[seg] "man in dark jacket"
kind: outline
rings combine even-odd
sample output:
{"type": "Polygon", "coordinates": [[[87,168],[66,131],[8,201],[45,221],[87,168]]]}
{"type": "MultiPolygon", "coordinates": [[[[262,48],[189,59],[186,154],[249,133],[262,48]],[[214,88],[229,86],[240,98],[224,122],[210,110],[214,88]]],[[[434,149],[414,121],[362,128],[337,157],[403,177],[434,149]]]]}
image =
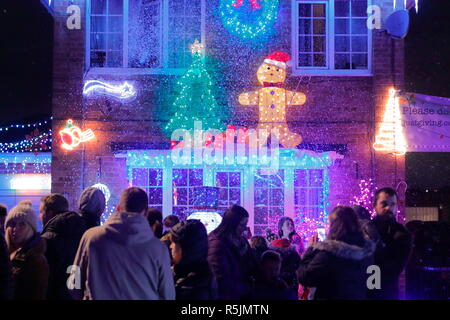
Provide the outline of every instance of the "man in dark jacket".
{"type": "Polygon", "coordinates": [[[412,237],[405,227],[396,221],[395,217],[397,212],[397,193],[391,188],[382,188],[375,193],[374,200],[374,207],[377,214],[373,221],[380,236],[380,240],[375,253],[375,264],[379,266],[381,273],[381,289],[377,289],[369,290],[368,296],[372,299],[395,300],[399,299],[399,277],[408,262],[412,249],[412,237]]]}
{"type": "Polygon", "coordinates": [[[42,236],[47,242],[47,247],[46,256],[49,266],[49,270],[48,299],[57,300],[68,300],[72,299],[67,287],[68,269],[72,265],[82,236],[86,229],[86,224],[82,217],[77,213],[68,211],[68,202],[66,198],[59,194],[51,194],[41,199],[40,211],[40,215],[43,226],[42,236]]]}

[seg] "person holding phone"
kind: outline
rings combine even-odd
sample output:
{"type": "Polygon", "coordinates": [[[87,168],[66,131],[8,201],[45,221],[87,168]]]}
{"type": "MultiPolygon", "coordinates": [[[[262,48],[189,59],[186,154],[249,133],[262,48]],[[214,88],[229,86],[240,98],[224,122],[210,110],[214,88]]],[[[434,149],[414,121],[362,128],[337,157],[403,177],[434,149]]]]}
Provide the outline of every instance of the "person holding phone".
{"type": "Polygon", "coordinates": [[[332,210],[329,216],[330,224],[328,235],[324,241],[319,241],[319,234],[317,233],[310,239],[308,248],[303,255],[297,274],[300,284],[307,287],[316,287],[314,299],[335,299],[339,300],[348,299],[355,300],[366,299],[366,293],[367,267],[373,263],[373,256],[375,249],[375,245],[370,239],[365,239],[362,232],[356,215],[353,209],[349,207],[339,206],[332,210]]]}

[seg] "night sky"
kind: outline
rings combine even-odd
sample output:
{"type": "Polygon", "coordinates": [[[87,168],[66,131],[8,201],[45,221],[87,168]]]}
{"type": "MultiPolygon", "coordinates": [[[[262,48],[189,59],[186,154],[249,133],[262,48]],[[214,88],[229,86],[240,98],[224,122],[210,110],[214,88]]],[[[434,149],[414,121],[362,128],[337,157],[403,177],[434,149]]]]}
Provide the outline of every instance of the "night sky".
{"type": "MultiPolygon", "coordinates": [[[[24,123],[38,121],[51,116],[52,61],[52,40],[53,28],[51,16],[41,4],[39,0],[2,0],[0,6],[0,107],[0,126],[15,123],[24,123]]],[[[411,23],[409,33],[406,39],[406,90],[423,94],[450,97],[450,0],[419,0],[419,15],[415,14],[414,10],[410,10],[411,23]]],[[[450,153],[417,153],[407,155],[407,175],[411,188],[439,188],[450,185],[450,153]]],[[[21,140],[26,132],[17,137],[2,136],[2,139],[21,140]]]]}

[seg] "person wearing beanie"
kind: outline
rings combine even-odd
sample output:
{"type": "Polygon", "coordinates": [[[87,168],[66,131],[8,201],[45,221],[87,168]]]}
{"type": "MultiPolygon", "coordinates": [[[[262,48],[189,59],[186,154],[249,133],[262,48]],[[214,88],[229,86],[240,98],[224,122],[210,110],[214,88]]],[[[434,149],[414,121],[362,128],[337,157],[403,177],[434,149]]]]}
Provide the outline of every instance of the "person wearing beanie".
{"type": "Polygon", "coordinates": [[[42,236],[46,241],[47,247],[46,256],[50,270],[47,298],[50,300],[71,300],[72,298],[68,290],[67,285],[68,274],[67,269],[72,265],[82,236],[86,229],[86,225],[85,221],[79,213],[68,210],[68,201],[63,195],[53,193],[46,196],[41,199],[40,212],[43,226],[42,236]]]}
{"type": "Polygon", "coordinates": [[[205,226],[198,220],[193,219],[181,222],[175,225],[170,232],[171,244],[170,246],[172,254],[175,287],[177,300],[212,300],[217,298],[217,288],[207,260],[208,250],[208,238],[205,226]]]}
{"type": "Polygon", "coordinates": [[[22,204],[12,208],[8,214],[5,221],[5,232],[8,251],[10,257],[14,282],[14,299],[19,300],[41,300],[46,298],[46,294],[49,274],[49,267],[45,256],[46,244],[37,231],[37,221],[35,213],[31,206],[22,204]]]}
{"type": "Polygon", "coordinates": [[[82,217],[85,221],[86,227],[87,229],[101,225],[100,224],[100,219],[105,210],[106,205],[106,201],[104,193],[100,189],[93,187],[87,187],[82,193],[80,197],[78,205],[79,211],[82,217]]]}

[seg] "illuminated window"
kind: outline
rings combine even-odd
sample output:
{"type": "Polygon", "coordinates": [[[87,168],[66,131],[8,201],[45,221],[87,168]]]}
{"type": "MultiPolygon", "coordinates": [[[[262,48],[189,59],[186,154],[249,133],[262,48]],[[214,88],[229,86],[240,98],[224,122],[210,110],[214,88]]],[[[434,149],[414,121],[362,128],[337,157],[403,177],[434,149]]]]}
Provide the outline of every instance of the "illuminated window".
{"type": "Polygon", "coordinates": [[[371,1],[365,0],[325,0],[319,1],[310,0],[306,1],[298,0],[293,2],[292,12],[293,16],[293,56],[295,60],[295,71],[314,74],[362,74],[370,72],[371,32],[366,26],[367,16],[366,10],[371,1]]]}
{"type": "Polygon", "coordinates": [[[203,169],[186,169],[172,169],[172,176],[173,214],[179,216],[182,220],[186,219],[189,210],[194,207],[194,194],[193,187],[203,186],[203,169]]]}
{"type": "Polygon", "coordinates": [[[90,25],[90,50],[91,66],[96,67],[118,67],[122,66],[123,60],[123,5],[123,0],[91,0],[90,25]]]}
{"type": "Polygon", "coordinates": [[[223,213],[227,208],[235,204],[241,205],[241,172],[237,171],[225,172],[216,172],[215,177],[215,183],[216,187],[219,187],[219,211],[223,213]]]}
{"type": "Polygon", "coordinates": [[[310,66],[322,67],[326,66],[326,3],[299,3],[298,12],[299,10],[298,35],[298,66],[303,66],[312,67],[310,66]]]}
{"type": "Polygon", "coordinates": [[[88,24],[90,34],[87,45],[89,55],[87,64],[92,67],[100,67],[119,68],[123,67],[134,68],[143,68],[155,70],[185,68],[189,65],[191,57],[188,46],[197,39],[203,39],[203,20],[204,0],[90,0],[88,24]]]}
{"type": "Polygon", "coordinates": [[[285,187],[284,174],[284,170],[278,170],[278,173],[273,175],[265,175],[259,169],[258,172],[255,176],[254,181],[254,234],[265,234],[265,230],[269,227],[274,231],[278,221],[284,214],[285,202],[284,191],[285,187]]]}
{"type": "Polygon", "coordinates": [[[163,169],[142,168],[136,168],[132,170],[132,185],[139,187],[146,191],[148,195],[150,208],[155,208],[162,211],[163,201],[163,169]]]}
{"type": "Polygon", "coordinates": [[[303,218],[316,219],[320,219],[320,212],[323,211],[324,201],[324,197],[325,197],[323,188],[324,176],[323,170],[317,169],[318,170],[311,169],[313,170],[294,170],[294,204],[296,217],[302,220],[303,218]]]}

